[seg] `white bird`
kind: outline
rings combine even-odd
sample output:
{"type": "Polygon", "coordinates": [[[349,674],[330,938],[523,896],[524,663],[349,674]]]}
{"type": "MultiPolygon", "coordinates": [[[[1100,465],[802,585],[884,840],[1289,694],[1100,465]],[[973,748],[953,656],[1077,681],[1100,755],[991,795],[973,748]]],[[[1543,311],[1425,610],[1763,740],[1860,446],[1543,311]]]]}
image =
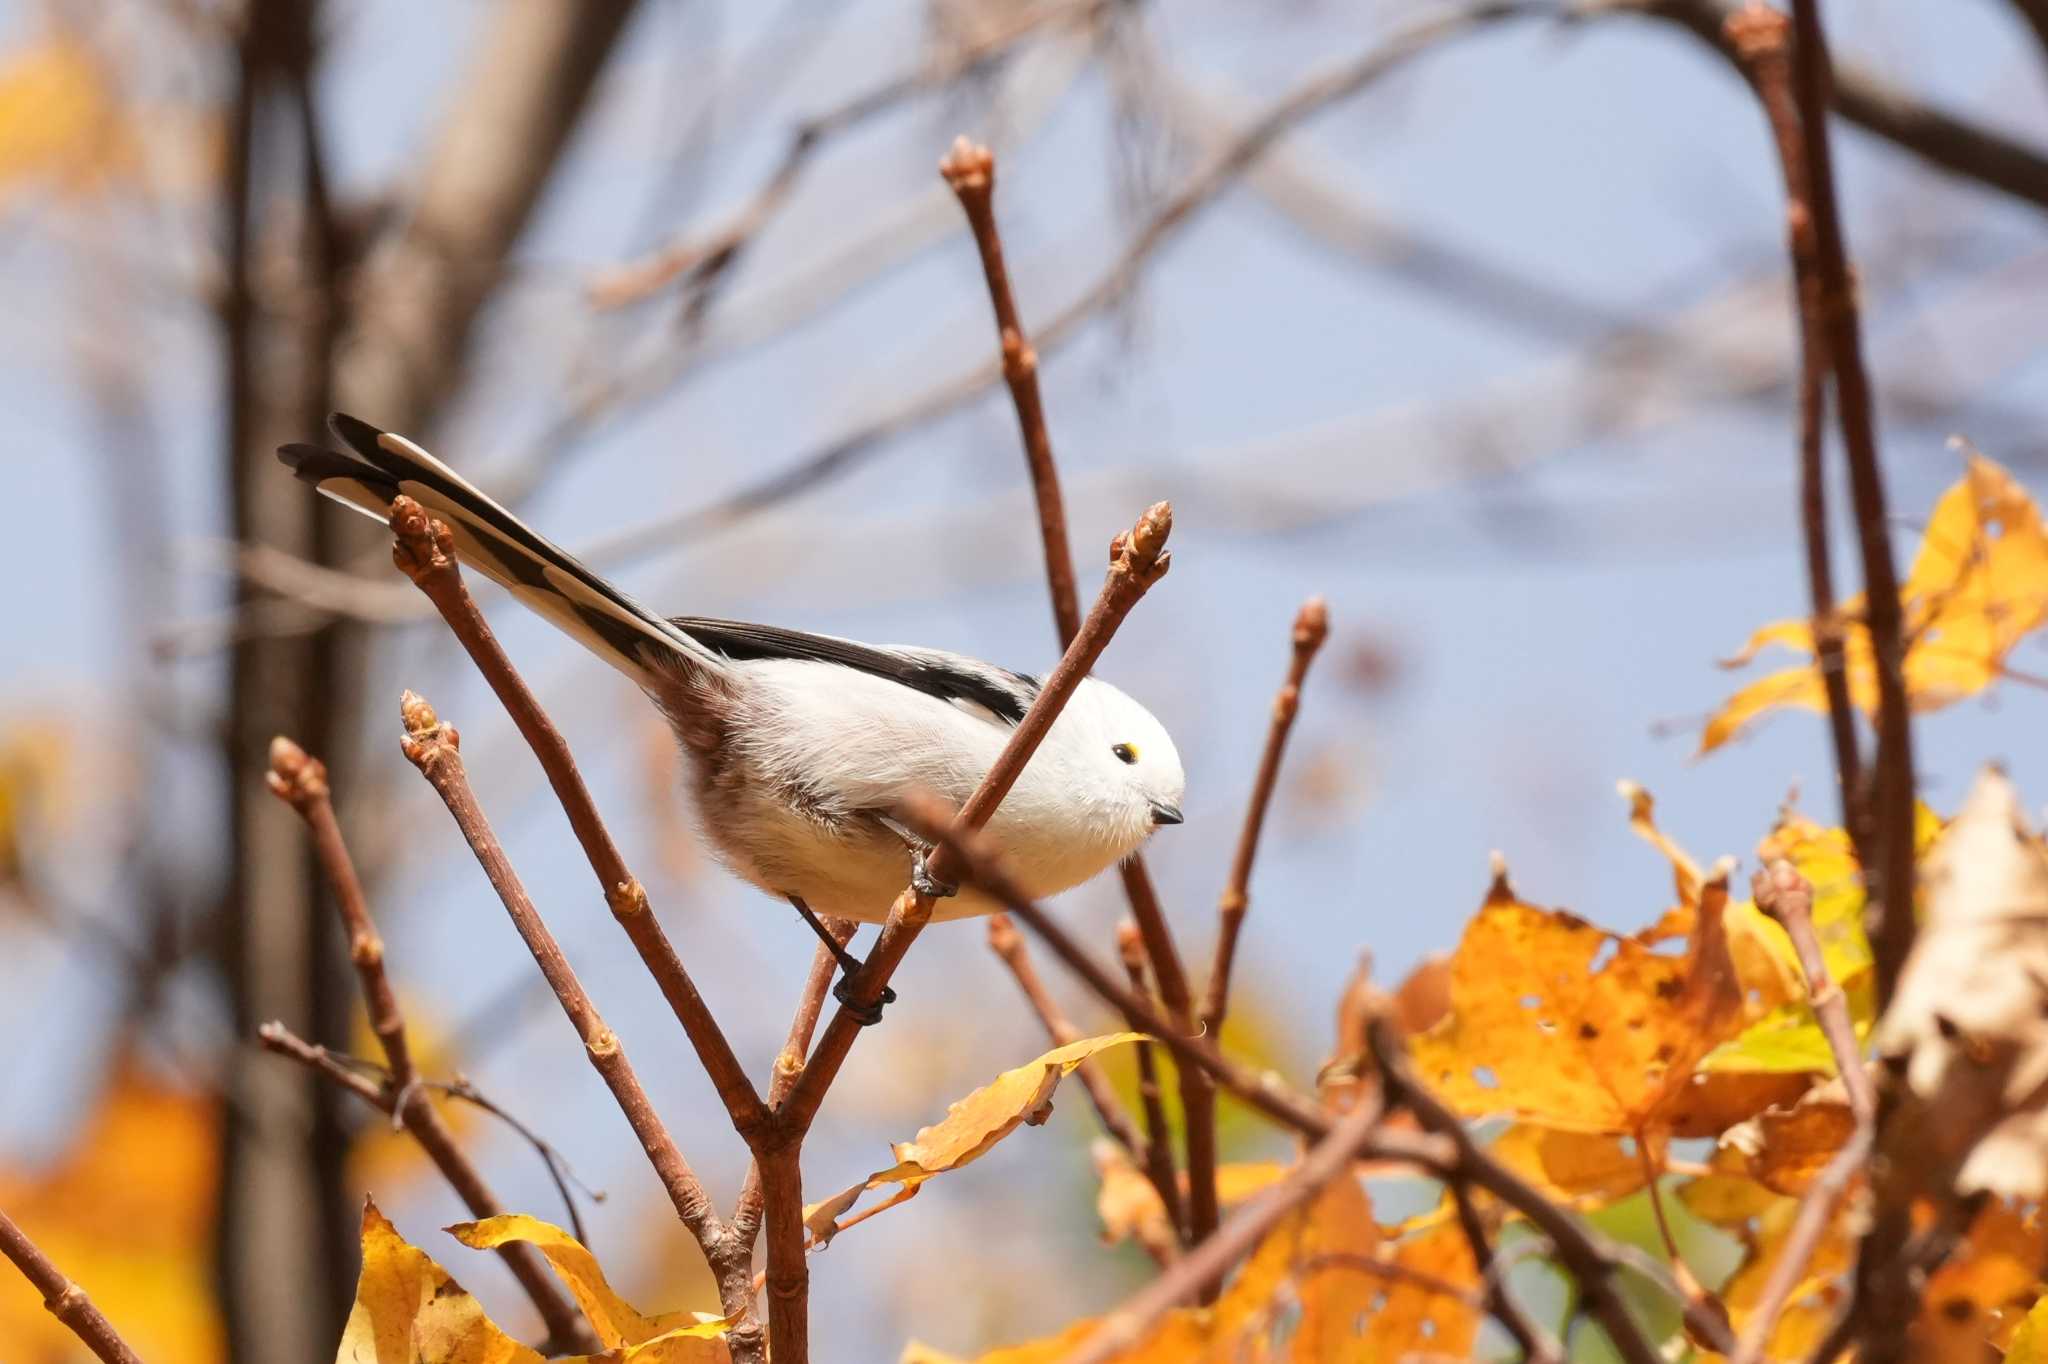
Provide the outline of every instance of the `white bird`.
{"type": "MultiPolygon", "coordinates": [[[[329,428],[351,453],[293,444],[279,450],[284,462],[321,493],[388,524],[393,498],[409,495],[450,528],[458,556],[637,683],[669,719],[687,763],[689,791],[704,835],[733,873],[803,912],[879,923],[913,872],[922,877],[922,848],[890,815],[918,788],[962,805],[988,771],[1038,691],[1036,679],[947,651],[874,645],[782,628],[695,617],[661,618],[606,582],[413,442],[339,413],[329,428]]],[[[1092,677],[1082,681],[987,826],[1019,886],[1035,898],[1072,888],[1134,852],[1158,826],[1180,823],[1185,774],[1174,744],[1156,717],[1122,691],[1092,677]]],[[[935,919],[991,913],[999,904],[967,885],[940,905],[935,919]]]]}

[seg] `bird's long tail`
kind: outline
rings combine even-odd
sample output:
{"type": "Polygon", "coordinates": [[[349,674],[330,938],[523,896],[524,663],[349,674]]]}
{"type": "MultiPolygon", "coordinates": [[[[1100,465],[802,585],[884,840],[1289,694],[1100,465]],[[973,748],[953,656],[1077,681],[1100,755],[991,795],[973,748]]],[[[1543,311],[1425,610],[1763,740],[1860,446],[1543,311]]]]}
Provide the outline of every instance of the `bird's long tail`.
{"type": "Polygon", "coordinates": [[[656,678],[665,663],[722,671],[726,660],[675,626],[628,597],[410,440],[338,412],[329,417],[329,429],[347,448],[346,453],[298,443],[280,448],[279,455],[298,477],[326,496],[387,524],[393,499],[406,494],[450,527],[459,559],[507,588],[518,599],[643,686],[656,678]]]}

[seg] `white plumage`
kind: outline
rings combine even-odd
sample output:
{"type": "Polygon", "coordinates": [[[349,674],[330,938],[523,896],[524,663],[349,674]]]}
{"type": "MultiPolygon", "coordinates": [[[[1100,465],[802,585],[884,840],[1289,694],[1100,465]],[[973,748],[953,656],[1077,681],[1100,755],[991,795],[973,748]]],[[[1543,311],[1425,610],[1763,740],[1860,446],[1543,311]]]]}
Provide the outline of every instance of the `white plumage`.
{"type": "MultiPolygon", "coordinates": [[[[927,790],[956,805],[965,802],[994,761],[1038,688],[1034,679],[959,655],[922,648],[868,646],[827,636],[703,618],[663,619],[612,587],[410,441],[338,414],[329,423],[352,454],[295,444],[279,452],[300,477],[335,499],[386,522],[392,498],[408,494],[451,527],[458,556],[636,681],[671,719],[686,759],[693,802],[708,839],[734,873],[775,896],[799,899],[819,914],[880,921],[910,876],[913,855],[889,817],[911,790],[927,790]]],[[[1171,738],[1147,709],[1107,683],[1083,680],[988,826],[1018,882],[1033,896],[1047,896],[1081,883],[1134,851],[1159,824],[1178,823],[1185,776],[1171,738]]],[[[938,919],[987,913],[999,906],[970,886],[937,907],[938,919]]]]}

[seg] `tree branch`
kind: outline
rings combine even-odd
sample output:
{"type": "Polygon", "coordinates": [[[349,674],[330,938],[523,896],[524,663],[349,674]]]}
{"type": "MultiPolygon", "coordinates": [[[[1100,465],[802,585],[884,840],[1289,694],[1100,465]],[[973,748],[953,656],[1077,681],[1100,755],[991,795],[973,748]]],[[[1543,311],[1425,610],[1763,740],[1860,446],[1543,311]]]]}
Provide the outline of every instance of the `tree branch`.
{"type": "Polygon", "coordinates": [[[1503,1327],[1521,1348],[1523,1364],[1564,1364],[1562,1347],[1546,1330],[1531,1319],[1512,1294],[1503,1265],[1496,1256],[1489,1234],[1468,1186],[1454,1183],[1451,1189],[1460,1225],[1483,1281],[1485,1308],[1503,1327]]]}
{"type": "MultiPolygon", "coordinates": [[[[1842,72],[1823,102],[1849,122],[1916,155],[1935,168],[1976,182],[2040,208],[2048,209],[2048,156],[2012,139],[1939,110],[1868,73],[1851,69],[1842,72]]],[[[1581,13],[1633,13],[1669,21],[1688,31],[1739,66],[1739,57],[1724,28],[1736,9],[1720,0],[1585,0],[1581,13]]]]}
{"type": "MultiPolygon", "coordinates": [[[[1046,989],[1012,920],[999,912],[988,918],[988,942],[993,952],[1004,962],[1055,1046],[1066,1046],[1083,1036],[1046,989]]],[[[1140,1133],[1097,1062],[1090,1057],[1080,1063],[1075,1072],[1106,1133],[1144,1168],[1149,1168],[1150,1152],[1148,1140],[1140,1133]]]]}
{"type": "Polygon", "coordinates": [[[1815,659],[1826,693],[1838,775],[1838,794],[1845,828],[1861,832],[1858,847],[1867,846],[1869,821],[1860,748],[1843,655],[1843,622],[1837,612],[1829,541],[1823,461],[1826,386],[1830,363],[1819,303],[1821,287],[1813,220],[1809,208],[1811,189],[1790,67],[1789,23],[1781,13],[1760,4],[1731,13],[1724,28],[1731,57],[1759,96],[1777,149],[1787,198],[1786,220],[1800,338],[1799,412],[1800,504],[1811,600],[1815,659]]]}
{"type": "Polygon", "coordinates": [[[1227,883],[1218,905],[1219,927],[1214,958],[1200,1015],[1204,1031],[1219,1038],[1227,1011],[1236,946],[1248,905],[1249,882],[1267,810],[1276,787],[1281,759],[1298,710],[1300,690],[1312,662],[1328,634],[1328,611],[1322,597],[1312,597],[1300,608],[1292,628],[1292,657],[1287,677],[1275,698],[1267,740],[1257,772],[1227,883]]]}
{"type": "MultiPolygon", "coordinates": [[[[889,979],[932,914],[933,898],[910,886],[896,900],[861,970],[847,982],[847,999],[836,1012],[809,1063],[776,1110],[772,1131],[753,1147],[764,1187],[772,1354],[779,1364],[801,1364],[809,1358],[808,1279],[798,1158],[804,1137],[862,1027],[861,1017],[876,1008],[889,979]]],[[[1083,628],[1041,686],[1039,694],[952,826],[965,834],[986,825],[1057,717],[1136,602],[1168,571],[1171,509],[1164,501],[1151,507],[1128,532],[1120,533],[1112,543],[1108,576],[1083,628]]],[[[966,870],[957,853],[941,843],[928,862],[929,876],[943,883],[961,883],[966,870]]]]}
{"type": "Polygon", "coordinates": [[[0,1253],[4,1253],[43,1296],[45,1307],[105,1364],[143,1364],[137,1354],[128,1346],[102,1312],[92,1302],[83,1288],[67,1278],[12,1219],[0,1210],[0,1253]]]}
{"type": "Polygon", "coordinates": [[[1013,297],[993,207],[995,159],[990,150],[961,137],[940,164],[940,172],[954,192],[970,224],[982,263],[997,326],[1001,367],[1017,416],[1038,511],[1048,587],[1061,648],[1068,646],[1080,627],[1076,582],[1063,503],[1039,382],[1037,353],[1029,343],[1013,297]]]}
{"type": "MultiPolygon", "coordinates": [[[[1140,1041],[1134,1048],[1140,1101],[1146,1124],[1146,1173],[1160,1195],[1181,1244],[1189,1243],[1188,1217],[1178,1175],[1169,1124],[1164,1107],[1155,1050],[1151,1041],[1140,1041]]],[[[1145,972],[1145,956],[1141,936],[1135,922],[1126,918],[1117,924],[1116,943],[1131,991],[1139,996],[1150,998],[1145,972]]]]}
{"type": "MultiPolygon", "coordinates": [[[[1381,1073],[1388,1105],[1408,1108],[1425,1131],[1448,1140],[1456,1154],[1443,1176],[1451,1183],[1481,1186],[1524,1215],[1554,1244],[1558,1261],[1573,1274],[1592,1313],[1626,1364],[1658,1364],[1662,1357],[1630,1315],[1616,1283],[1624,1261],[1615,1247],[1490,1156],[1471,1139],[1460,1119],[1418,1081],[1408,1066],[1405,1045],[1383,997],[1367,1026],[1368,1044],[1381,1073]]],[[[1390,1133],[1376,1145],[1380,1153],[1392,1154],[1405,1146],[1400,1133],[1390,1133]]]]}
{"type": "Polygon", "coordinates": [[[1195,1297],[1211,1297],[1224,1276],[1287,1215],[1307,1203],[1338,1178],[1352,1177],[1352,1165],[1382,1119],[1379,1104],[1365,1101],[1348,1113],[1280,1181],[1250,1199],[1217,1232],[1157,1277],[1123,1305],[1106,1314],[1096,1329],[1063,1364],[1105,1364],[1139,1345],[1167,1312],[1195,1297]]]}
{"type": "MultiPolygon", "coordinates": [[[[423,1149],[475,1218],[495,1217],[506,1210],[462,1150],[428,1098],[412,1056],[402,1013],[384,966],[384,944],[376,928],[333,809],[325,765],[284,736],[272,740],[267,784],[272,792],[293,808],[305,823],[339,911],[370,1022],[389,1070],[388,1086],[347,1086],[398,1121],[423,1149]]],[[[564,1351],[593,1352],[601,1347],[594,1332],[546,1266],[539,1252],[524,1242],[510,1242],[497,1250],[538,1311],[554,1344],[564,1351]]],[[[290,1035],[282,1024],[271,1023],[262,1029],[262,1041],[274,1049],[283,1049],[272,1033],[290,1035]]]]}
{"type": "Polygon", "coordinates": [[[746,1350],[758,1361],[758,1330],[751,1332],[752,1288],[750,1268],[742,1262],[735,1274],[724,1229],[703,1186],[651,1105],[617,1038],[602,1019],[519,880],[481,810],[468,783],[455,728],[441,723],[428,703],[408,691],[402,705],[405,753],[442,798],[584,1045],[586,1056],[605,1082],[634,1131],[681,1221],[697,1240],[715,1272],[724,1310],[737,1322],[730,1339],[736,1359],[746,1350]]]}
{"type": "Polygon", "coordinates": [[[511,663],[463,584],[450,532],[412,499],[401,496],[392,505],[395,563],[434,604],[491,687],[540,762],[599,881],[608,905],[639,953],[698,1054],[736,1128],[744,1138],[768,1121],[767,1109],[651,909],[644,887],[629,871],[599,814],[565,741],[511,663]]]}
{"type": "Polygon", "coordinates": [[[1863,569],[1866,611],[1879,694],[1878,735],[1870,796],[1870,838],[1859,854],[1877,922],[1872,933],[1879,1012],[1889,1001],[1914,939],[1914,776],[1908,700],[1903,679],[1904,639],[1898,579],[1892,556],[1885,491],[1878,457],[1872,395],[1863,360],[1858,304],[1835,192],[1826,111],[1832,77],[1816,0],[1793,0],[1794,34],[1791,71],[1798,104],[1814,234],[1817,289],[1807,301],[1829,348],[1863,569]]]}
{"type": "Polygon", "coordinates": [[[1877,1094],[1857,1040],[1846,997],[1840,986],[1831,979],[1812,919],[1812,886],[1792,863],[1781,858],[1752,876],[1752,890],[1757,907],[1787,930],[1806,980],[1811,1005],[1830,1047],[1859,1125],[1874,1124],[1877,1111],[1877,1094]]]}

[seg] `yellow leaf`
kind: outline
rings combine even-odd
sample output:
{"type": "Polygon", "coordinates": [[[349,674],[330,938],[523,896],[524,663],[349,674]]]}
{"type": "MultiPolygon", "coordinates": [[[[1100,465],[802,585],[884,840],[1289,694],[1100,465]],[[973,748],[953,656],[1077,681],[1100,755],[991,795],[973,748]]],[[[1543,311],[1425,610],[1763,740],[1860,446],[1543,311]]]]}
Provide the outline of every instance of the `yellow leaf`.
{"type": "Polygon", "coordinates": [[[1122,1147],[1106,1139],[1097,1139],[1091,1151],[1099,1181],[1096,1208],[1103,1225],[1102,1236],[1103,1244],[1114,1245],[1135,1237],[1141,1245],[1157,1253],[1174,1246],[1176,1238],[1172,1223],[1155,1187],[1122,1147]]]}
{"type": "Polygon", "coordinates": [[[1469,924],[1451,966],[1452,1014],[1435,1029],[1410,1041],[1416,1066],[1444,1099],[1469,1116],[1506,1115],[1567,1130],[1633,1134],[1666,1121],[1661,1110],[1684,1091],[1699,1058],[1740,1024],[1741,1000],[1724,930],[1725,876],[1705,888],[1688,952],[1683,960],[1658,954],[1636,941],[1603,932],[1573,914],[1537,908],[1517,899],[1502,873],[1494,882],[1484,906],[1469,924]]]}
{"type": "Polygon", "coordinates": [[[2005,1364],[2048,1364],[2048,1295],[2035,1301],[2014,1336],[2005,1358],[2005,1364]]]}
{"type": "Polygon", "coordinates": [[[45,181],[71,193],[93,190],[113,177],[131,172],[139,158],[136,135],[103,61],[80,36],[61,32],[16,52],[0,68],[0,195],[11,193],[32,182],[45,181]]]}
{"type": "MultiPolygon", "coordinates": [[[[406,1242],[373,1203],[366,1203],[362,1231],[362,1268],[356,1297],[342,1339],[336,1364],[544,1364],[538,1353],[506,1335],[491,1321],[479,1303],[427,1254],[406,1242]]],[[[514,1240],[526,1240],[538,1246],[569,1285],[608,1350],[605,1354],[558,1361],[567,1364],[729,1364],[723,1322],[649,1321],[613,1295],[589,1251],[557,1229],[529,1217],[508,1215],[449,1229],[467,1244],[486,1250],[514,1240]]]]}
{"type": "MultiPolygon", "coordinates": [[[[2048,621],[2048,539],[2039,510],[2023,488],[1997,463],[1971,451],[1964,476],[1939,499],[1909,577],[1899,588],[1907,648],[1902,670],[1911,707],[1918,712],[1938,709],[1982,691],[2001,675],[2006,657],[2022,638],[2048,621]]],[[[1768,712],[1789,706],[1825,712],[1827,702],[1817,667],[1810,663],[1762,678],[1738,691],[1709,719],[1702,735],[1701,754],[1720,746],[1768,712]]],[[[1860,596],[1842,603],[1844,671],[1852,703],[1868,714],[1878,708],[1874,653],[1860,596]]],[[[1809,623],[1787,619],[1758,630],[1730,665],[1744,665],[1766,646],[1780,646],[1813,657],[1814,643],[1809,623]]]]}
{"type": "Polygon", "coordinates": [[[488,1250],[515,1241],[525,1241],[540,1250],[569,1289],[606,1347],[643,1345],[659,1338],[714,1339],[724,1334],[724,1322],[699,1323],[691,1313],[675,1313],[656,1318],[646,1318],[611,1289],[595,1257],[572,1236],[550,1223],[523,1214],[509,1214],[446,1228],[454,1236],[470,1248],[488,1250]]]}
{"type": "Polygon", "coordinates": [[[922,1129],[912,1141],[892,1145],[898,1162],[835,1195],[805,1208],[805,1223],[821,1243],[843,1230],[837,1220],[869,1189],[892,1182],[900,1186],[897,1194],[865,1216],[913,1197],[926,1179],[972,1162],[1023,1123],[1041,1124],[1050,1114],[1052,1095],[1060,1080],[1092,1055],[1111,1047],[1145,1039],[1143,1033],[1123,1032],[1079,1040],[1046,1053],[1025,1065],[1005,1072],[990,1083],[951,1105],[941,1123],[922,1129]]]}
{"type": "Polygon", "coordinates": [[[505,1335],[484,1313],[480,1305],[428,1256],[405,1241],[373,1203],[366,1203],[362,1227],[362,1263],[357,1292],[336,1358],[337,1364],[523,1364],[543,1364],[542,1355],[505,1335]]]}
{"type": "MultiPolygon", "coordinates": [[[[1807,998],[1796,954],[1784,929],[1757,910],[1752,900],[1729,904],[1724,915],[1729,948],[1742,991],[1745,1014],[1754,1020],[1777,1008],[1807,998]]],[[[1618,788],[1630,805],[1630,828],[1664,855],[1671,865],[1678,904],[1652,928],[1634,936],[1647,947],[1692,933],[1705,880],[1695,861],[1654,822],[1654,798],[1639,784],[1625,781],[1618,788]]]]}
{"type": "MultiPolygon", "coordinates": [[[[125,1052],[115,1066],[97,1107],[56,1165],[43,1171],[0,1170],[0,1208],[4,1208],[66,1273],[83,1285],[139,1355],[154,1364],[212,1364],[224,1355],[224,1340],[212,1286],[213,1218],[217,1195],[221,1110],[218,1100],[167,1086],[125,1052]]],[[[76,1364],[78,1341],[24,1286],[20,1292],[0,1292],[0,1337],[8,1364],[76,1364]]]]}

